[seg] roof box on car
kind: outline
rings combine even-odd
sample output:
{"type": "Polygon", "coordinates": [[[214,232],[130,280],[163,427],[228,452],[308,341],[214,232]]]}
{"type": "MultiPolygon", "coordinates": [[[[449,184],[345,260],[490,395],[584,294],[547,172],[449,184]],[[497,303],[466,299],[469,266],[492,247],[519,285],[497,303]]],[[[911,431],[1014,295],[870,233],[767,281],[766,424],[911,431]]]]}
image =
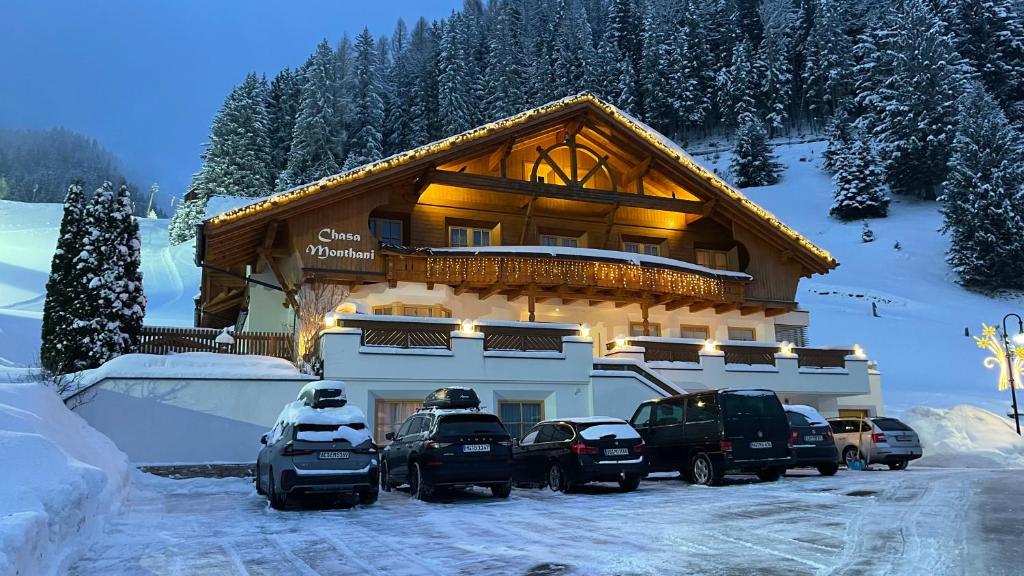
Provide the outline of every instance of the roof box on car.
{"type": "Polygon", "coordinates": [[[447,409],[464,408],[479,408],[480,401],[475,391],[469,388],[455,387],[445,387],[437,390],[428,395],[424,402],[424,408],[443,408],[447,409]]]}
{"type": "Polygon", "coordinates": [[[319,409],[322,408],[336,408],[345,406],[347,402],[347,396],[344,383],[339,381],[333,381],[325,380],[310,383],[303,387],[299,394],[298,399],[306,406],[319,409]]]}

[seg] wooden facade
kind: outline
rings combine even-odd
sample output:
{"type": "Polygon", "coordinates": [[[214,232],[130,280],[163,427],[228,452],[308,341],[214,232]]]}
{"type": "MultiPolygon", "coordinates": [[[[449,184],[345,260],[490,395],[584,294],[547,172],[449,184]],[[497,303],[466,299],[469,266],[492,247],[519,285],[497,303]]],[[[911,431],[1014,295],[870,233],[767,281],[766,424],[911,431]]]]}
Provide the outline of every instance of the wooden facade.
{"type": "Polygon", "coordinates": [[[611,301],[657,307],[777,314],[792,310],[799,278],[825,272],[838,264],[828,255],[692,161],[662,137],[586,93],[306,186],[205,221],[196,259],[203,267],[200,323],[205,326],[227,326],[245,306],[245,284],[252,274],[271,272],[282,292],[282,304],[295,307],[300,284],[314,277],[348,285],[407,282],[451,286],[459,294],[470,291],[481,297],[611,301]],[[489,246],[538,246],[554,238],[580,247],[615,252],[642,247],[672,260],[695,263],[710,253],[731,271],[750,275],[680,270],[670,265],[624,263],[613,258],[557,258],[523,254],[436,254],[414,249],[449,247],[452,229],[486,231],[489,246]],[[371,230],[371,219],[398,228],[401,236],[384,245],[371,230]]]}

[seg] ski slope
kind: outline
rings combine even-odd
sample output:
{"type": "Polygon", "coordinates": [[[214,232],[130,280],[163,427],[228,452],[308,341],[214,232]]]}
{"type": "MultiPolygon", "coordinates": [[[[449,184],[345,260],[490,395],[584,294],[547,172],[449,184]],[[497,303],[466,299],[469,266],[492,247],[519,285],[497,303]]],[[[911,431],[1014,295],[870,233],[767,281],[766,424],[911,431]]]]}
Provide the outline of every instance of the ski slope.
{"type": "MultiPolygon", "coordinates": [[[[787,168],[779,185],[744,190],[749,196],[816,243],[833,253],[842,265],[830,274],[802,281],[797,295],[801,306],[811,311],[810,339],[813,346],[861,344],[883,374],[884,395],[889,412],[898,413],[918,404],[942,408],[968,403],[1006,414],[1010,395],[995,390],[996,374],[981,365],[985,355],[963,331],[979,334],[981,321],[994,325],[1008,311],[1024,312],[1024,296],[993,298],[960,288],[943,260],[948,240],[937,232],[942,223],[937,204],[895,197],[889,218],[870,221],[877,241],[867,244],[861,241],[862,222],[842,223],[827,216],[832,194],[832,180],[819,168],[824,142],[781,145],[777,151],[787,168]],[[879,317],[872,317],[871,302],[877,303],[879,317]]],[[[60,205],[28,204],[0,201],[0,359],[31,365],[38,355],[38,332],[46,280],[60,220],[60,205]]],[[[193,315],[193,298],[198,291],[199,270],[192,264],[194,245],[168,246],[165,220],[142,220],[144,284],[148,298],[147,324],[191,326],[193,315]]],[[[697,159],[726,174],[729,154],[697,159]]]]}

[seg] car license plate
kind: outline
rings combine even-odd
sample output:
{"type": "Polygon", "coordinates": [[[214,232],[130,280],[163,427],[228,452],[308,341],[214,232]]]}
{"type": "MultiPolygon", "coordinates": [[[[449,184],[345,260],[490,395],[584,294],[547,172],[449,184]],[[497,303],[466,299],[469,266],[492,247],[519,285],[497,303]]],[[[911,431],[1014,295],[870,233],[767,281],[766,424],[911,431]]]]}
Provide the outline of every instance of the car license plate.
{"type": "Polygon", "coordinates": [[[491,448],[489,444],[476,444],[472,445],[464,445],[464,452],[489,452],[491,448]]]}
{"type": "Polygon", "coordinates": [[[318,453],[318,459],[347,459],[350,457],[350,453],[347,451],[322,451],[318,453]]]}
{"type": "Polygon", "coordinates": [[[626,448],[613,448],[611,449],[605,449],[604,451],[605,455],[612,456],[618,456],[627,455],[630,451],[626,448]]]}
{"type": "Polygon", "coordinates": [[[819,442],[823,441],[823,436],[821,435],[808,435],[803,437],[806,442],[819,442]]]}
{"type": "Polygon", "coordinates": [[[900,435],[902,436],[896,436],[897,441],[901,441],[903,442],[910,441],[912,437],[904,435],[900,435]]]}
{"type": "Polygon", "coordinates": [[[760,441],[758,442],[751,442],[750,445],[751,448],[759,449],[762,448],[772,448],[772,442],[768,441],[760,441]]]}

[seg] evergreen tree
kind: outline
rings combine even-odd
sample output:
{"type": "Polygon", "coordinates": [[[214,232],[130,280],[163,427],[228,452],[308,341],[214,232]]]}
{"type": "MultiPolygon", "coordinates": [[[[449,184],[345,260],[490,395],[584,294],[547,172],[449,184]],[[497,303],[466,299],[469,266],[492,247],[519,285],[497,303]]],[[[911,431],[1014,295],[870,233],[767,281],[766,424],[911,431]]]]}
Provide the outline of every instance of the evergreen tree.
{"type": "Polygon", "coordinates": [[[10,188],[4,176],[0,176],[0,200],[5,200],[10,194],[10,188]]]}
{"type": "Polygon", "coordinates": [[[352,136],[349,145],[349,151],[342,170],[348,170],[383,158],[383,136],[381,130],[384,125],[385,113],[383,95],[383,88],[379,72],[379,59],[376,44],[368,29],[364,28],[363,32],[358,36],[355,47],[355,60],[353,90],[354,113],[350,128],[352,136]]]}
{"type": "Polygon", "coordinates": [[[219,195],[260,197],[268,195],[274,187],[269,134],[269,122],[266,106],[268,88],[265,81],[258,79],[254,73],[249,73],[243,83],[232,90],[213,122],[209,144],[204,155],[200,193],[204,197],[219,195]]]}
{"type": "Polygon", "coordinates": [[[643,31],[641,36],[642,64],[643,68],[640,74],[644,119],[657,129],[667,134],[678,133],[679,115],[677,111],[682,97],[681,90],[686,88],[686,79],[681,78],[682,59],[678,51],[679,47],[675,40],[678,17],[675,13],[675,5],[666,2],[658,1],[645,4],[643,15],[643,31]]]}
{"type": "Polygon", "coordinates": [[[340,115],[338,66],[336,56],[324,39],[304,67],[300,104],[293,132],[292,143],[286,170],[280,174],[277,189],[283,189],[315,181],[339,172],[344,134],[343,119],[340,115]]]}
{"type": "Polygon", "coordinates": [[[753,116],[756,110],[755,95],[759,93],[760,82],[754,64],[751,43],[744,38],[734,49],[731,63],[729,67],[720,71],[717,80],[719,95],[719,103],[722,115],[727,118],[739,119],[748,115],[753,116]]]}
{"type": "Polygon", "coordinates": [[[823,153],[823,170],[834,174],[843,155],[852,142],[849,125],[850,119],[844,108],[840,109],[830,120],[826,128],[827,145],[823,153]]]}
{"type": "Polygon", "coordinates": [[[270,152],[270,161],[272,173],[275,180],[278,174],[286,168],[291,146],[292,137],[301,94],[300,80],[301,76],[284,67],[272,81],[268,92],[267,109],[269,126],[268,133],[270,152]]]}
{"type": "Polygon", "coordinates": [[[439,47],[440,25],[431,26],[424,18],[419,18],[410,37],[410,63],[412,79],[410,90],[409,117],[409,141],[411,146],[418,146],[436,139],[440,133],[439,106],[438,93],[439,47]]]}
{"type": "Polygon", "coordinates": [[[594,76],[591,67],[595,56],[591,30],[582,2],[578,0],[560,0],[558,12],[555,21],[553,44],[554,83],[553,88],[555,98],[560,98],[583,91],[588,87],[587,83],[588,77],[594,76]]]}
{"type": "Polygon", "coordinates": [[[965,69],[941,21],[919,0],[906,0],[887,12],[859,49],[866,57],[858,69],[860,80],[856,103],[866,111],[857,122],[879,146],[880,155],[885,163],[887,179],[892,191],[933,199],[945,177],[950,146],[955,129],[955,101],[965,84],[965,69]]]}
{"type": "Polygon", "coordinates": [[[488,93],[485,104],[487,120],[493,120],[513,115],[528,108],[529,65],[526,59],[526,50],[523,42],[522,31],[524,25],[520,2],[516,0],[504,0],[496,5],[496,19],[489,46],[487,63],[488,93]]]}
{"type": "Polygon", "coordinates": [[[48,372],[58,374],[70,371],[86,355],[72,337],[73,318],[71,312],[80,297],[80,288],[73,263],[76,256],[81,250],[81,240],[85,217],[85,200],[81,183],[77,181],[69,185],[63,206],[63,214],[56,249],[52,258],[43,310],[40,359],[42,367],[48,372]]]}
{"type": "Polygon", "coordinates": [[[411,137],[413,87],[415,82],[412,51],[408,31],[403,20],[399,19],[390,41],[390,50],[392,57],[392,65],[384,72],[388,79],[388,89],[385,94],[385,114],[384,155],[391,155],[415,147],[411,137]]]}
{"type": "Polygon", "coordinates": [[[681,20],[675,31],[675,51],[679,59],[678,69],[674,70],[677,89],[673,106],[684,122],[692,126],[699,126],[712,114],[716,94],[715,77],[712,57],[708,45],[708,32],[705,24],[695,12],[694,0],[683,5],[681,20]]]}
{"type": "Polygon", "coordinates": [[[624,90],[628,89],[628,93],[632,95],[637,108],[643,109],[643,103],[639,95],[641,91],[639,75],[642,68],[642,16],[637,9],[633,0],[611,0],[608,15],[608,38],[611,46],[628,62],[623,64],[622,69],[633,71],[633,77],[620,77],[620,82],[629,86],[623,86],[624,90]]]}
{"type": "Polygon", "coordinates": [[[438,79],[438,114],[441,130],[444,135],[451,135],[463,132],[475,126],[471,119],[473,114],[471,78],[469,68],[472,59],[467,47],[468,43],[464,18],[456,12],[442,28],[439,57],[440,75],[438,79]]]}
{"type": "Polygon", "coordinates": [[[862,243],[870,243],[876,241],[876,236],[873,230],[871,229],[869,224],[865,221],[862,228],[862,243]]]}
{"type": "Polygon", "coordinates": [[[884,173],[880,166],[880,161],[868,142],[859,137],[847,152],[841,156],[837,164],[834,176],[835,190],[835,198],[830,213],[841,220],[849,220],[882,217],[887,215],[890,199],[885,195],[883,187],[884,173]]]}
{"type": "Polygon", "coordinates": [[[779,173],[782,167],[777,161],[768,142],[767,133],[763,122],[752,113],[745,113],[738,119],[738,128],[736,134],[736,144],[733,150],[733,156],[730,166],[731,171],[736,180],[736,185],[740,187],[751,187],[771,185],[779,182],[779,173]]]}
{"type": "Polygon", "coordinates": [[[949,171],[941,197],[944,220],[942,231],[950,235],[950,245],[946,259],[963,284],[986,289],[1007,288],[1024,289],[1024,241],[1020,232],[1024,229],[1024,154],[1020,142],[1020,134],[1013,129],[995,100],[979,86],[959,98],[957,119],[958,126],[953,144],[949,171]]]}
{"type": "Polygon", "coordinates": [[[111,357],[138,351],[147,299],[144,294],[141,267],[141,237],[138,222],[132,215],[132,200],[127,186],[120,185],[115,200],[114,212],[110,215],[107,236],[111,246],[109,259],[106,263],[108,280],[100,294],[103,306],[109,315],[108,330],[115,325],[117,332],[116,344],[111,357]]]}
{"type": "Polygon", "coordinates": [[[196,228],[204,219],[207,201],[204,197],[180,201],[177,205],[168,226],[170,244],[175,245],[192,240],[196,235],[196,228]]]}
{"type": "Polygon", "coordinates": [[[797,13],[793,8],[791,0],[765,0],[759,8],[762,23],[763,39],[757,53],[755,69],[759,70],[758,78],[760,82],[759,98],[770,132],[783,128],[788,118],[792,80],[792,72],[790,58],[790,51],[794,41],[797,23],[797,13]]]}
{"type": "Polygon", "coordinates": [[[852,90],[853,42],[845,32],[846,22],[845,2],[834,0],[817,0],[820,4],[816,10],[816,16],[804,48],[805,61],[802,72],[803,86],[807,109],[816,118],[827,118],[838,110],[840,103],[846,99],[852,90]]]}

